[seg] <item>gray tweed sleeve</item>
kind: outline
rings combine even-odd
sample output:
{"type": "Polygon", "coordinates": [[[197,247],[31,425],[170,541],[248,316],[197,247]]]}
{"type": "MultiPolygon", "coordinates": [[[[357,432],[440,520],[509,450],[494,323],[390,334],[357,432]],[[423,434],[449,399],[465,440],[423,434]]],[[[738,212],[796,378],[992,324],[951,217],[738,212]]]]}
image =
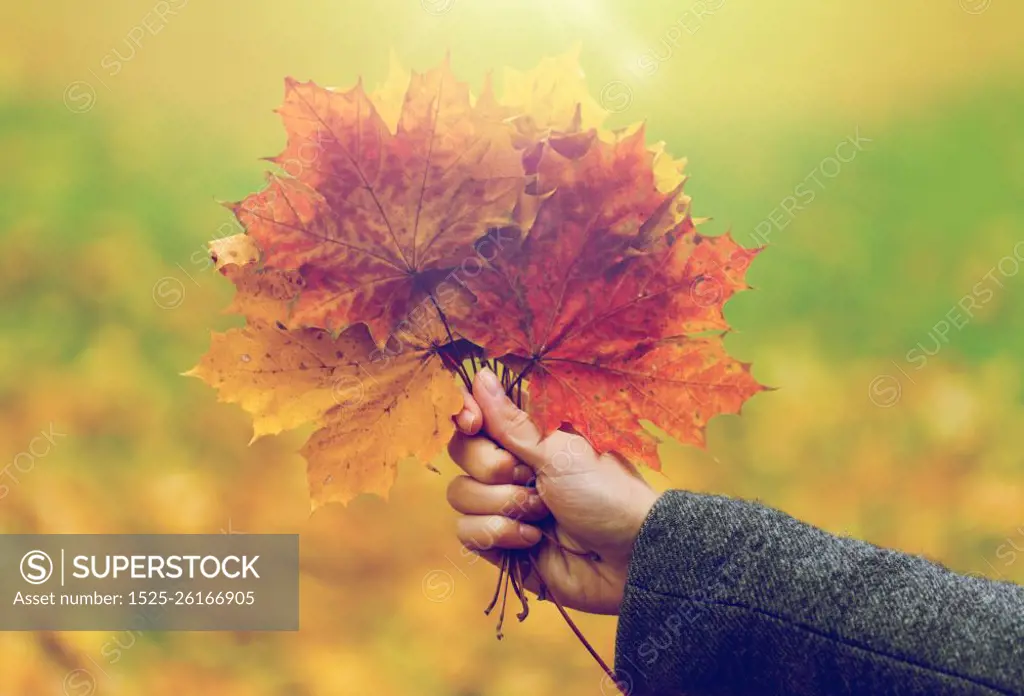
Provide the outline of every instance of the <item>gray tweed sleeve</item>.
{"type": "Polygon", "coordinates": [[[1024,695],[1024,587],[959,575],[919,557],[882,549],[854,539],[836,537],[757,503],[672,490],[659,499],[643,525],[633,553],[617,635],[615,677],[631,696],[683,694],[690,696],[820,696],[893,694],[902,696],[983,695],[1024,695]]]}

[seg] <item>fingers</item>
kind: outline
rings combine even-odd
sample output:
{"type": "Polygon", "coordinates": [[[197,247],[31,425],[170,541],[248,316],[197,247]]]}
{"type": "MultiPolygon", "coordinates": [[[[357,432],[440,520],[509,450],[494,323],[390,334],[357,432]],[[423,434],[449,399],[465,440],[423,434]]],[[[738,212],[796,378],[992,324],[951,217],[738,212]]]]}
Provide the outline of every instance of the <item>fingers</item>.
{"type": "Polygon", "coordinates": [[[462,543],[493,562],[501,557],[494,549],[523,549],[532,547],[542,539],[541,530],[519,520],[540,521],[550,513],[535,490],[522,486],[534,478],[532,469],[518,460],[543,464],[540,454],[541,433],[527,416],[508,399],[493,372],[485,369],[477,374],[472,395],[464,392],[464,409],[454,418],[458,430],[449,443],[449,455],[468,475],[454,480],[448,488],[448,499],[453,508],[465,515],[458,520],[457,535],[462,543]],[[483,426],[494,441],[475,435],[483,426]]]}
{"type": "Polygon", "coordinates": [[[469,437],[457,431],[449,442],[448,451],[453,460],[459,466],[472,478],[482,483],[494,485],[503,484],[527,484],[534,474],[527,466],[520,464],[512,454],[484,437],[469,437]]]}
{"type": "Polygon", "coordinates": [[[468,547],[464,547],[472,551],[472,553],[497,567],[501,567],[503,563],[505,553],[503,550],[495,549],[479,549],[468,547]]]}
{"type": "MultiPolygon", "coordinates": [[[[493,565],[500,568],[504,566],[506,559],[506,550],[496,548],[483,550],[470,548],[469,550],[476,555],[493,565]]],[[[522,569],[523,571],[521,579],[523,589],[538,595],[540,591],[540,585],[539,576],[531,563],[522,569]]],[[[542,598],[537,601],[544,601],[542,598]]]]}
{"type": "Polygon", "coordinates": [[[480,430],[483,422],[482,415],[479,405],[460,380],[458,385],[463,395],[464,403],[464,407],[453,419],[457,427],[463,434],[470,435],[476,435],[480,430]]]}
{"type": "Polygon", "coordinates": [[[519,520],[538,521],[548,516],[549,512],[535,489],[508,484],[496,485],[488,485],[468,477],[464,476],[455,478],[448,487],[447,495],[449,503],[455,510],[468,515],[499,515],[519,520]]]}
{"type": "Polygon", "coordinates": [[[495,515],[463,516],[457,520],[457,537],[467,548],[479,550],[502,549],[525,549],[536,545],[543,536],[539,528],[501,516],[495,515]]]}
{"type": "Polygon", "coordinates": [[[542,448],[543,435],[525,412],[516,407],[506,395],[497,377],[491,370],[485,368],[477,374],[473,384],[473,396],[481,411],[485,430],[500,445],[513,454],[521,461],[534,468],[542,466],[544,462],[542,448]]]}

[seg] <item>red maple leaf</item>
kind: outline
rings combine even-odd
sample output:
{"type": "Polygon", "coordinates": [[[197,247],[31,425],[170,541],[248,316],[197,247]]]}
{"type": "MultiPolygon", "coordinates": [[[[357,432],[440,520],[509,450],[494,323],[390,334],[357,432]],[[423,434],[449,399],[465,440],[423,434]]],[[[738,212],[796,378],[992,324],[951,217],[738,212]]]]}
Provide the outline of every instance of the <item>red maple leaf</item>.
{"type": "Polygon", "coordinates": [[[473,105],[467,85],[456,80],[447,61],[438,68],[412,77],[393,134],[360,83],[344,93],[288,79],[284,104],[279,110],[288,134],[287,147],[274,161],[285,170],[286,176],[272,176],[268,188],[233,206],[240,221],[262,250],[265,268],[300,272],[305,286],[291,309],[291,320],[296,324],[336,330],[364,321],[380,344],[412,309],[429,297],[438,283],[474,253],[472,243],[491,226],[510,222],[513,206],[524,185],[521,158],[512,145],[509,128],[485,109],[473,105]]]}
{"type": "Polygon", "coordinates": [[[644,147],[642,129],[609,142],[596,138],[583,156],[563,157],[553,148],[545,149],[537,166],[539,188],[550,192],[539,207],[534,224],[519,242],[503,252],[490,254],[485,270],[465,282],[477,299],[468,312],[454,319],[459,332],[517,369],[529,382],[529,412],[549,431],[567,421],[602,451],[615,451],[659,469],[655,438],[642,427],[641,420],[650,420],[681,441],[703,445],[706,422],[718,413],[737,413],[745,400],[763,388],[750,375],[748,366],[726,355],[720,333],[728,328],[722,309],[733,293],[746,287],[742,277],[757,250],[745,250],[728,237],[700,236],[689,214],[678,215],[679,191],[659,192],[652,171],[653,154],[644,147]]]}

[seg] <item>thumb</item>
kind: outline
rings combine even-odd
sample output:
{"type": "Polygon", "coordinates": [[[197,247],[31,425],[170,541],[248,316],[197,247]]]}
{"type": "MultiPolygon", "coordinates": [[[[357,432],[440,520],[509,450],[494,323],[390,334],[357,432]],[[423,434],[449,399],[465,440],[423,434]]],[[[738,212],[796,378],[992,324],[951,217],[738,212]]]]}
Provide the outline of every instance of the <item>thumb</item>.
{"type": "Polygon", "coordinates": [[[490,369],[484,368],[476,375],[473,385],[473,396],[482,412],[485,431],[502,447],[535,470],[543,467],[544,463],[541,444],[544,436],[526,413],[520,409],[509,399],[497,377],[490,369]]]}

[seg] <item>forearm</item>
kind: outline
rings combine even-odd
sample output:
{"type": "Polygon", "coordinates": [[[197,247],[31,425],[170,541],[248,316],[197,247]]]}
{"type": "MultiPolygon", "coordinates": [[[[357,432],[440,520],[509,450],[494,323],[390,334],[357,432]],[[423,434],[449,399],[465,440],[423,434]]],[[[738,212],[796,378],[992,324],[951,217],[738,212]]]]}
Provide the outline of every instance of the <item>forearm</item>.
{"type": "Polygon", "coordinates": [[[744,501],[672,491],[660,499],[645,522],[635,547],[621,613],[617,644],[617,674],[634,695],[684,693],[693,696],[756,694],[928,694],[1024,694],[1024,587],[957,575],[925,560],[827,534],[775,510],[744,501]]]}

